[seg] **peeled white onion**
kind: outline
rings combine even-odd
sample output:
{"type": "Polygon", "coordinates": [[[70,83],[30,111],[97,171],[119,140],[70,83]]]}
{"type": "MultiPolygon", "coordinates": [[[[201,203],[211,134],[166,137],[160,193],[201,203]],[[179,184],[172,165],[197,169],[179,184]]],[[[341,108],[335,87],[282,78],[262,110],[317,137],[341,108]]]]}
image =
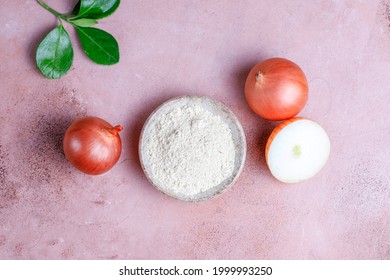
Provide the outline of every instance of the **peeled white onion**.
{"type": "Polygon", "coordinates": [[[275,128],[268,140],[266,147],[266,160],[269,168],[273,176],[281,182],[290,183],[297,183],[311,178],[317,174],[324,166],[329,158],[330,150],[330,141],[326,132],[318,123],[311,120],[300,118],[293,118],[282,123],[275,128]]]}

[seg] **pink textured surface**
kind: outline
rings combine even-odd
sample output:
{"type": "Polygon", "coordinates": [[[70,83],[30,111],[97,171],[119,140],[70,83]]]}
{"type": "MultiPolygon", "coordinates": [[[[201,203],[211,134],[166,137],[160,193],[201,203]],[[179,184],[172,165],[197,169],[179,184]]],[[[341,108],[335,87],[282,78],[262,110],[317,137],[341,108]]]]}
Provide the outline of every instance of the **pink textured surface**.
{"type": "MultiPolygon", "coordinates": [[[[57,24],[56,19],[33,1],[13,0],[0,8],[0,124],[0,259],[390,259],[390,122],[388,118],[390,103],[390,1],[361,1],[341,0],[291,1],[287,0],[217,1],[123,1],[119,9],[111,18],[101,21],[99,27],[113,34],[120,43],[121,63],[111,67],[96,66],[83,54],[72,28],[65,26],[72,36],[75,53],[74,65],[69,73],[60,80],[47,80],[39,74],[34,61],[35,48],[44,35],[57,24]],[[165,196],[151,187],[140,168],[137,150],[139,136],[143,123],[154,108],[167,99],[183,94],[199,94],[209,96],[228,105],[241,121],[247,137],[248,155],[244,170],[236,185],[228,191],[212,200],[198,203],[184,203],[165,196]],[[325,168],[314,178],[301,184],[289,185],[277,182],[266,168],[263,151],[266,139],[277,123],[264,121],[253,113],[245,103],[243,88],[246,75],[255,63],[272,56],[288,57],[302,67],[309,81],[309,102],[300,115],[318,121],[329,133],[332,146],[331,158],[325,168]],[[122,136],[124,149],[119,163],[109,172],[100,176],[90,176],[79,173],[67,163],[62,153],[61,140],[66,128],[76,117],[94,115],[125,127],[122,136]]],[[[48,4],[61,11],[67,11],[76,2],[47,0],[48,4]]]]}

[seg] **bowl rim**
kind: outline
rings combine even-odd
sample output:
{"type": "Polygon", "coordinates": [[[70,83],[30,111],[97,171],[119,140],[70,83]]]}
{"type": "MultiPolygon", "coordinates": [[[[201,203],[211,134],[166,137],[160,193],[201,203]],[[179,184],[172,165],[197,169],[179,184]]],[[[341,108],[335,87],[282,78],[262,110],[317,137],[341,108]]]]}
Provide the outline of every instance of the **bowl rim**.
{"type": "Polygon", "coordinates": [[[225,192],[236,183],[244,167],[246,159],[247,147],[245,132],[237,116],[223,103],[212,98],[202,95],[182,95],[180,96],[174,97],[167,100],[162,103],[155,109],[150,114],[144,123],[139,138],[138,149],[140,164],[143,172],[151,185],[160,192],[174,199],[187,202],[196,202],[209,200],[225,192]],[[142,148],[144,144],[146,129],[157,113],[163,108],[169,105],[169,104],[177,102],[184,99],[194,100],[206,100],[227,114],[237,128],[241,141],[241,150],[239,153],[241,156],[240,161],[240,165],[232,179],[227,184],[221,185],[221,187],[211,195],[197,198],[190,197],[186,198],[179,197],[167,192],[156,184],[153,177],[146,166],[142,148]]]}

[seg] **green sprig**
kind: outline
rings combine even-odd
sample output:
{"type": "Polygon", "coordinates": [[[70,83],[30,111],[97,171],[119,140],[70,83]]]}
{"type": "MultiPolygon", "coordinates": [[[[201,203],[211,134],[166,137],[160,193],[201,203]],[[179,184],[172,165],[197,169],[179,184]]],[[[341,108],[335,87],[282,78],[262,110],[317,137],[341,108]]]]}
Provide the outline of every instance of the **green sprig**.
{"type": "Polygon", "coordinates": [[[70,12],[66,13],[60,13],[50,7],[44,1],[36,0],[40,5],[58,18],[60,24],[46,35],[39,45],[36,52],[36,61],[38,68],[43,75],[48,78],[53,79],[59,78],[66,74],[71,67],[73,62],[73,50],[70,38],[62,23],[64,21],[72,25],[76,30],[83,50],[88,57],[97,64],[104,65],[112,65],[118,63],[120,57],[118,44],[115,38],[107,32],[100,29],[90,27],[97,24],[98,20],[113,14],[120,4],[120,0],[80,0],[70,12]]]}

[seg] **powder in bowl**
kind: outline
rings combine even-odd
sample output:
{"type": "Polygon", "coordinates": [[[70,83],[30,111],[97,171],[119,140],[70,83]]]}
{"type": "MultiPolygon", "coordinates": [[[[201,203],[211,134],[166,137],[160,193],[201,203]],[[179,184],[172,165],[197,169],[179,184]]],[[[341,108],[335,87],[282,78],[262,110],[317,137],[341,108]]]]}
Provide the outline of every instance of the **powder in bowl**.
{"type": "Polygon", "coordinates": [[[158,177],[164,185],[169,186],[176,193],[181,193],[187,196],[192,196],[220,184],[223,180],[231,175],[233,171],[235,154],[234,145],[229,127],[222,121],[220,117],[212,114],[198,105],[182,105],[184,106],[174,108],[157,122],[156,129],[152,130],[147,144],[148,148],[148,154],[152,172],[154,176],[158,177]]]}
{"type": "Polygon", "coordinates": [[[169,102],[156,110],[145,126],[141,138],[140,155],[144,170],[148,177],[156,187],[171,196],[184,200],[199,200],[199,194],[207,194],[212,195],[220,191],[220,188],[232,182],[237,172],[237,163],[241,161],[242,153],[237,153],[237,146],[235,142],[237,133],[233,133],[231,126],[234,122],[225,120],[232,113],[225,110],[215,112],[216,106],[209,107],[217,104],[209,98],[191,96],[175,99],[174,106],[169,102]]]}

